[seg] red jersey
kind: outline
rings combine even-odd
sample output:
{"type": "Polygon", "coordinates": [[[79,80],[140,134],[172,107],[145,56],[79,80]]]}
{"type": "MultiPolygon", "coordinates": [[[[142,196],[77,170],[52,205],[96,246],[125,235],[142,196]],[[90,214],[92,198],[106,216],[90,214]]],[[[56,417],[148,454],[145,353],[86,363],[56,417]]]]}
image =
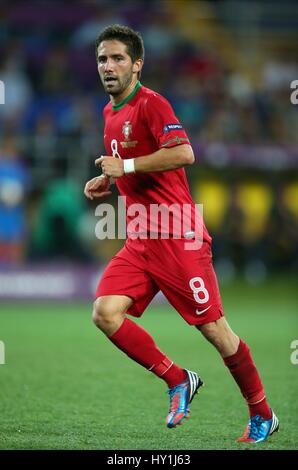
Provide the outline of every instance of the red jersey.
{"type": "MultiPolygon", "coordinates": [[[[157,93],[143,86],[138,82],[132,93],[119,105],[113,106],[110,101],[104,109],[104,142],[107,154],[121,159],[136,158],[153,153],[162,148],[168,148],[183,144],[190,144],[188,137],[168,101],[157,93]]],[[[178,228],[182,236],[188,238],[188,234],[195,228],[195,215],[198,211],[191,196],[184,168],[180,168],[175,170],[147,173],[129,174],[115,179],[120,195],[126,197],[127,223],[127,233],[156,233],[160,234],[168,232],[170,236],[176,233],[178,228]],[[169,217],[170,221],[169,230],[164,224],[160,217],[152,217],[161,205],[165,208],[170,208],[169,217]],[[140,204],[146,210],[141,210],[134,204],[140,204]]],[[[202,238],[207,241],[212,241],[202,221],[202,238]]]]}

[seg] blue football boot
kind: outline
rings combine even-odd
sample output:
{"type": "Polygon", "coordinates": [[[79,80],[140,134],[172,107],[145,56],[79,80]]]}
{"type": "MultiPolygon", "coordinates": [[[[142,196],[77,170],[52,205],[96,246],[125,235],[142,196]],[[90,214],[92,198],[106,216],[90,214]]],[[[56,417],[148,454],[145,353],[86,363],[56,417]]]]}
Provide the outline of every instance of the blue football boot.
{"type": "Polygon", "coordinates": [[[182,423],[183,418],[189,418],[190,411],[189,406],[198,390],[203,384],[203,382],[197,373],[185,369],[187,374],[187,378],[183,382],[172,388],[168,392],[170,396],[170,408],[169,413],[167,417],[166,422],[168,428],[173,428],[182,423]]]}
{"type": "Polygon", "coordinates": [[[279,420],[272,410],[272,417],[268,420],[266,420],[259,415],[251,417],[249,421],[243,436],[237,439],[238,442],[254,443],[258,443],[267,440],[267,438],[275,432],[279,430],[279,420]]]}

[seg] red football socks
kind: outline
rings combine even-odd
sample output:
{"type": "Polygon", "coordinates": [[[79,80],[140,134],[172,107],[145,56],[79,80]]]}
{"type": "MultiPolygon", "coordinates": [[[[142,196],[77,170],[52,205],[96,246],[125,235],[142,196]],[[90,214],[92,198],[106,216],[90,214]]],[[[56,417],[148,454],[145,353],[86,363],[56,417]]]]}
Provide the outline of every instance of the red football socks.
{"type": "Polygon", "coordinates": [[[165,354],[161,352],[150,335],[140,326],[126,317],[120,328],[109,338],[115,345],[132,359],[155,374],[166,382],[169,388],[172,388],[185,380],[187,375],[185,371],[167,358],[165,354]]]}
{"type": "Polygon", "coordinates": [[[270,407],[268,405],[261,380],[251,355],[249,347],[240,338],[240,343],[236,353],[223,359],[225,364],[229,369],[240,389],[242,394],[246,400],[249,408],[250,416],[260,415],[266,420],[271,418],[272,414],[270,407]]]}

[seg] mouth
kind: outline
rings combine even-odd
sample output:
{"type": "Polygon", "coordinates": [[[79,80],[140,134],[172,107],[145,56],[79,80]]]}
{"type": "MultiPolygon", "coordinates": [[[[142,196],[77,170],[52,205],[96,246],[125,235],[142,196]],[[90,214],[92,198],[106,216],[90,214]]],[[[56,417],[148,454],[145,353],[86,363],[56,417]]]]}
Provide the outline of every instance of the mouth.
{"type": "Polygon", "coordinates": [[[117,80],[117,78],[116,77],[108,76],[104,78],[104,83],[107,85],[114,84],[117,80]]]}

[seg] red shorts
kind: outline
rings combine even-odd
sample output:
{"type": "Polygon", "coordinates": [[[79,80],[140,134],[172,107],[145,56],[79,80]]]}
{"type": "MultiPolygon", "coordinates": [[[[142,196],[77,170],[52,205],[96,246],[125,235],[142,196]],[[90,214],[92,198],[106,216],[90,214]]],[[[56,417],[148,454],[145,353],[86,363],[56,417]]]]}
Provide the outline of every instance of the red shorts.
{"type": "Polygon", "coordinates": [[[124,295],[132,298],[134,302],[127,312],[133,316],[140,317],[157,292],[162,291],[169,302],[190,325],[200,325],[217,320],[224,315],[216,277],[212,263],[211,245],[205,241],[200,249],[188,251],[184,248],[185,239],[139,239],[128,239],[125,245],[116,256],[114,256],[106,268],[101,279],[96,292],[96,297],[111,295],[124,295]]]}

